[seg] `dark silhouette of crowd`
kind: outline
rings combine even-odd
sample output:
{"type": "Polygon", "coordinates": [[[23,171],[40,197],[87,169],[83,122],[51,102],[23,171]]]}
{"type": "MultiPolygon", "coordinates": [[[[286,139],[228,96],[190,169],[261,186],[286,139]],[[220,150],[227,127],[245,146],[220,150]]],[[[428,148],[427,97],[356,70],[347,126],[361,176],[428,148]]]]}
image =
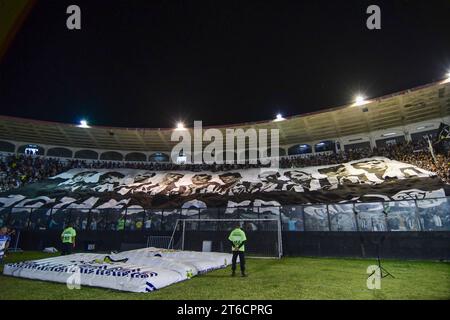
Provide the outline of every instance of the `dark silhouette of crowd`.
{"type": "Polygon", "coordinates": [[[72,160],[70,166],[73,168],[82,168],[105,169],[113,169],[122,168],[137,169],[153,171],[194,171],[192,172],[210,171],[214,172],[225,171],[240,169],[260,168],[264,166],[259,162],[256,164],[244,163],[246,164],[215,164],[217,163],[211,164],[178,164],[167,162],[135,162],[101,161],[96,161],[88,162],[81,160],[72,160]]]}
{"type": "Polygon", "coordinates": [[[11,155],[0,158],[0,192],[19,187],[25,184],[39,181],[55,175],[67,169],[67,166],[57,159],[39,157],[35,157],[23,155],[11,155]]]}
{"type": "MultiPolygon", "coordinates": [[[[261,163],[253,164],[186,164],[143,162],[94,161],[76,160],[68,160],[46,157],[14,154],[0,156],[0,193],[26,184],[36,182],[58,174],[73,168],[102,169],[110,169],[127,168],[154,171],[169,171],[182,170],[198,172],[209,171],[214,172],[265,167],[261,163]]],[[[389,145],[382,148],[348,150],[344,152],[332,152],[309,155],[284,156],[280,158],[280,168],[294,168],[337,164],[349,161],[375,156],[383,156],[395,160],[411,164],[426,170],[434,172],[446,183],[450,183],[450,155],[435,154],[434,159],[428,149],[427,142],[423,140],[418,142],[412,142],[389,145]]]]}
{"type": "Polygon", "coordinates": [[[450,184],[450,154],[445,155],[443,154],[434,154],[434,158],[426,146],[422,144],[405,144],[407,143],[382,150],[382,155],[392,159],[411,164],[423,169],[436,173],[444,182],[450,184]]]}
{"type": "Polygon", "coordinates": [[[280,162],[280,167],[285,168],[315,166],[335,164],[376,156],[382,156],[394,160],[414,165],[418,167],[435,173],[445,182],[450,184],[450,155],[436,154],[432,155],[428,148],[428,144],[424,139],[416,142],[408,142],[390,145],[384,147],[371,149],[369,148],[363,149],[349,150],[345,152],[324,154],[314,155],[305,157],[293,156],[282,158],[280,162]]]}

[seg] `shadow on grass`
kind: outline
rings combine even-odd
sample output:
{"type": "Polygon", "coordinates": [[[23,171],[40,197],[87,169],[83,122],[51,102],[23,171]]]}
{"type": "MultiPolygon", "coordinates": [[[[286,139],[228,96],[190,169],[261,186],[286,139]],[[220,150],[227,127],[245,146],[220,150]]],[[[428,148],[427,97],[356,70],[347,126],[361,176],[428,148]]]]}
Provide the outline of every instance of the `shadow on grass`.
{"type": "MultiPolygon", "coordinates": [[[[219,275],[208,275],[204,277],[210,279],[210,278],[223,279],[245,279],[251,277],[248,273],[246,277],[242,277],[238,272],[234,277],[230,275],[232,274],[230,273],[231,274],[219,275]]],[[[199,278],[203,276],[201,276],[197,276],[193,278],[199,278]]]]}

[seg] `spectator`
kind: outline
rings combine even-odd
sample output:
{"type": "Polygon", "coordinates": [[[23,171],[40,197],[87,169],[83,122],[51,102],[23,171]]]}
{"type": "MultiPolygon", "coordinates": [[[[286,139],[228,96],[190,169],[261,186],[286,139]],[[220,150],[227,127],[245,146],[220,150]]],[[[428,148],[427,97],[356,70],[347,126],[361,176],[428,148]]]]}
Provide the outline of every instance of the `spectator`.
{"type": "Polygon", "coordinates": [[[6,252],[9,246],[11,239],[10,235],[8,233],[8,228],[6,227],[2,227],[0,230],[0,261],[2,261],[5,256],[6,258],[6,252]]]}
{"type": "Polygon", "coordinates": [[[76,243],[75,240],[76,236],[76,232],[74,228],[72,227],[72,223],[69,223],[68,227],[63,231],[61,235],[62,247],[62,255],[72,254],[72,249],[75,248],[76,243]]]}
{"type": "MultiPolygon", "coordinates": [[[[71,160],[63,161],[58,159],[36,156],[18,155],[0,156],[0,192],[20,187],[26,184],[36,182],[61,173],[73,168],[100,169],[110,169],[127,168],[154,171],[165,171],[188,170],[195,172],[208,171],[214,172],[265,167],[259,163],[255,164],[209,164],[182,164],[145,162],[147,163],[125,162],[99,161],[87,162],[83,160],[71,160]]],[[[450,183],[450,159],[449,154],[443,155],[437,155],[435,160],[428,150],[427,142],[423,139],[418,141],[389,145],[379,148],[360,148],[336,153],[332,152],[326,153],[303,155],[297,155],[280,157],[280,168],[298,168],[312,166],[331,165],[374,156],[381,156],[411,164],[426,170],[434,172],[446,183],[450,183]]]]}

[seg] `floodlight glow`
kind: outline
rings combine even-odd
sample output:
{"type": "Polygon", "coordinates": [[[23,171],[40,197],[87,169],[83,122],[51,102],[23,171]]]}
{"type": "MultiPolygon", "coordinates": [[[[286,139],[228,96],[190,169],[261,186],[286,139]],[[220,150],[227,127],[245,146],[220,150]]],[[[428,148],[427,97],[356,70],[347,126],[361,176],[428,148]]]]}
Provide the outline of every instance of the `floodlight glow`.
{"type": "Polygon", "coordinates": [[[441,83],[441,84],[450,83],[450,70],[446,75],[446,77],[441,83]]]}
{"type": "Polygon", "coordinates": [[[183,122],[178,122],[177,125],[176,129],[179,130],[184,130],[185,128],[183,122]]]}
{"type": "Polygon", "coordinates": [[[369,103],[370,102],[366,100],[365,96],[361,94],[357,94],[354,98],[354,102],[355,101],[353,105],[356,106],[364,105],[365,104],[369,103]]]}
{"type": "Polygon", "coordinates": [[[355,101],[358,105],[359,104],[363,103],[365,99],[364,98],[362,95],[358,95],[355,97],[355,101]]]}
{"type": "Polygon", "coordinates": [[[79,126],[77,127],[85,128],[89,128],[88,122],[85,120],[81,120],[79,126]]]}
{"type": "Polygon", "coordinates": [[[276,116],[276,119],[273,121],[281,121],[285,120],[281,114],[279,112],[276,116]]]}

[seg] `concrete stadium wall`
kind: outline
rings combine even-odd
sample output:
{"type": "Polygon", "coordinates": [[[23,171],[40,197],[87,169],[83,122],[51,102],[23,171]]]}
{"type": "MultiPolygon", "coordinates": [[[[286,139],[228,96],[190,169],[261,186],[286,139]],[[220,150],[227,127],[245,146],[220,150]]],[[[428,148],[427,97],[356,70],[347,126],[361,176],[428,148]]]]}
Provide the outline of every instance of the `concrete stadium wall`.
{"type": "Polygon", "coordinates": [[[375,258],[377,255],[377,244],[380,244],[380,254],[382,258],[422,259],[445,260],[450,260],[450,232],[440,232],[435,232],[283,232],[283,240],[284,254],[290,256],[312,256],[345,257],[375,258]]]}
{"type": "MultiPolygon", "coordinates": [[[[283,256],[345,257],[366,258],[377,258],[377,244],[381,243],[380,252],[382,258],[421,259],[450,260],[450,232],[436,232],[282,232],[283,246],[283,256]]],[[[163,231],[150,233],[143,231],[79,231],[77,238],[77,251],[87,251],[87,244],[94,243],[96,251],[127,250],[133,248],[145,247],[147,243],[147,236],[171,236],[172,231],[163,231]]],[[[20,238],[19,247],[25,250],[41,250],[46,247],[60,247],[60,231],[23,231],[20,238]]],[[[218,231],[201,231],[189,240],[194,244],[200,244],[203,240],[210,239],[217,242],[218,231]]],[[[218,247],[213,242],[213,248],[218,247]]]]}
{"type": "MultiPolygon", "coordinates": [[[[385,140],[393,140],[410,141],[414,138],[420,137],[423,134],[429,134],[437,131],[441,122],[446,123],[450,123],[450,116],[442,117],[416,122],[403,126],[392,127],[348,136],[338,136],[326,139],[338,143],[341,150],[349,149],[352,145],[364,143],[369,143],[370,147],[383,146],[385,140]]],[[[97,160],[103,157],[105,160],[116,161],[121,156],[122,161],[145,161],[152,162],[150,157],[156,153],[162,153],[169,156],[170,152],[158,150],[137,151],[129,150],[110,150],[94,148],[82,148],[76,147],[35,143],[31,143],[38,146],[42,149],[41,154],[48,156],[54,156],[54,150],[49,155],[49,150],[57,148],[62,148],[66,149],[65,155],[58,155],[64,158],[70,153],[72,155],[68,158],[97,160]],[[79,157],[80,151],[85,152],[86,150],[91,151],[91,157],[79,157]],[[115,152],[115,157],[111,159],[110,152],[115,152]],[[138,159],[135,158],[139,154],[138,159]]],[[[291,155],[296,146],[305,144],[310,146],[312,150],[304,155],[310,155],[319,153],[314,147],[325,140],[313,140],[311,141],[296,141],[295,143],[280,145],[279,156],[291,155]]],[[[5,139],[0,139],[0,152],[15,153],[23,153],[25,146],[30,143],[26,141],[17,141],[5,139]]],[[[170,162],[170,158],[166,159],[170,162]]]]}

